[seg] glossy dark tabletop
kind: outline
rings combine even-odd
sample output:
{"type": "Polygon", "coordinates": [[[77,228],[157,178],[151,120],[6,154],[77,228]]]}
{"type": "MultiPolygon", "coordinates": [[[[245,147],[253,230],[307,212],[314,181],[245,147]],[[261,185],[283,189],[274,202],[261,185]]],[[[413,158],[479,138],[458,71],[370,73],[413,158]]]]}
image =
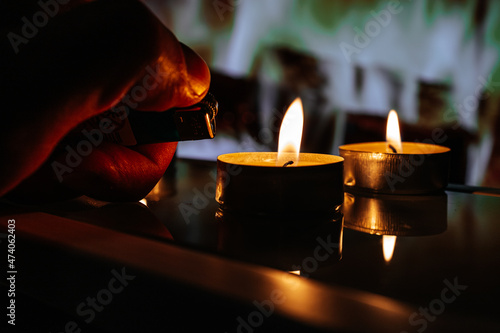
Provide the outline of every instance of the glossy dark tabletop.
{"type": "MultiPolygon", "coordinates": [[[[226,223],[214,217],[219,206],[213,198],[215,172],[213,164],[179,162],[177,166],[176,180],[167,185],[165,179],[159,186],[159,192],[176,189],[177,195],[156,200],[152,193],[147,199],[149,208],[168,227],[176,241],[209,251],[286,270],[297,270],[302,268],[302,275],[331,284],[338,284],[369,291],[421,306],[426,307],[436,298],[440,299],[442,290],[447,287],[447,282],[466,287],[454,301],[446,304],[446,311],[456,311],[463,315],[473,315],[495,318],[500,307],[492,306],[491,300],[500,299],[499,273],[500,269],[500,197],[448,191],[442,194],[427,196],[367,196],[360,199],[366,201],[350,209],[358,211],[358,216],[347,210],[359,196],[353,195],[346,196],[344,204],[345,217],[341,253],[334,253],[324,261],[314,257],[314,250],[319,243],[317,237],[326,241],[330,235],[333,242],[340,242],[339,221],[318,221],[313,218],[296,221],[262,217],[232,216],[233,221],[226,223]],[[385,262],[383,254],[383,233],[398,235],[392,260],[385,262]],[[355,226],[359,221],[354,219],[372,219],[373,230],[355,226]],[[394,225],[384,226],[391,218],[394,225]],[[385,215],[380,213],[380,209],[386,209],[385,215]]],[[[436,312],[440,311],[439,304],[435,302],[436,312]]]]}
{"type": "Polygon", "coordinates": [[[480,322],[487,327],[499,328],[498,312],[500,261],[500,197],[496,196],[448,191],[428,196],[378,196],[363,194],[346,194],[342,213],[329,218],[283,216],[279,217],[254,216],[246,213],[220,211],[215,199],[215,163],[189,160],[177,160],[172,168],[142,203],[112,204],[82,198],[69,202],[38,207],[41,211],[154,239],[222,257],[299,274],[303,277],[333,286],[341,286],[388,297],[409,305],[416,311],[408,317],[409,328],[416,332],[429,328],[443,316],[452,321],[456,318],[468,323],[480,322]],[[397,236],[392,259],[384,260],[383,239],[397,236]],[[155,231],[165,226],[173,237],[161,236],[155,231]]]}

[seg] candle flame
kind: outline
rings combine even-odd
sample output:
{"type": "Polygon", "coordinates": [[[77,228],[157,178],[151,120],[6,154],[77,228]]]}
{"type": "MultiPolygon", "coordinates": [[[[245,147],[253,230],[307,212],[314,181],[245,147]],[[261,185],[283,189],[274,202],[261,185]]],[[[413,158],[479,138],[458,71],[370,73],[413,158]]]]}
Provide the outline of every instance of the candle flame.
{"type": "Polygon", "coordinates": [[[400,133],[398,118],[397,114],[395,110],[391,110],[388,116],[386,134],[386,139],[388,146],[387,152],[402,153],[403,151],[400,133]]]}
{"type": "Polygon", "coordinates": [[[138,201],[145,206],[148,206],[148,203],[146,198],[144,198],[138,201]]]}
{"type": "Polygon", "coordinates": [[[288,163],[292,166],[298,162],[302,135],[303,123],[304,119],[302,103],[300,98],[296,98],[286,112],[281,124],[278,143],[278,154],[277,165],[282,165],[291,161],[293,164],[288,163]]]}
{"type": "Polygon", "coordinates": [[[393,256],[394,251],[397,237],[394,235],[383,235],[382,239],[383,243],[383,252],[384,258],[387,263],[390,262],[393,256]]]}

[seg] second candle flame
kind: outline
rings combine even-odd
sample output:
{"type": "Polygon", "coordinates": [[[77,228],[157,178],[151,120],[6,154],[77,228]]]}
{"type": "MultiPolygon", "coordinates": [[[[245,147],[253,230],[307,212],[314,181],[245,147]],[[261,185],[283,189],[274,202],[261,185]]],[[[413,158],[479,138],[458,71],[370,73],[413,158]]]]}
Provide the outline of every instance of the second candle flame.
{"type": "Polygon", "coordinates": [[[387,151],[395,153],[402,153],[403,151],[400,132],[398,118],[397,114],[395,110],[391,110],[388,116],[386,132],[386,139],[388,147],[387,151]]]}
{"type": "Polygon", "coordinates": [[[278,143],[278,152],[277,165],[281,166],[288,163],[291,166],[298,163],[303,126],[304,119],[302,103],[300,98],[296,98],[286,112],[281,124],[278,143]]]}

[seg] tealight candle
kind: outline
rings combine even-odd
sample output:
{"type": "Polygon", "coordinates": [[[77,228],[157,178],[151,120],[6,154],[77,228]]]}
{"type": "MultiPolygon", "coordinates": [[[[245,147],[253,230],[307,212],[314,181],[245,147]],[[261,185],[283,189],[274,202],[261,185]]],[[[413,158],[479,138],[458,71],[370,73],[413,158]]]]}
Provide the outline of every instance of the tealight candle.
{"type": "Polygon", "coordinates": [[[305,214],[325,215],[338,213],[343,202],[343,158],[333,155],[306,153],[299,153],[303,118],[302,106],[300,99],[296,99],[287,110],[280,129],[279,144],[279,152],[245,152],[220,155],[217,162],[217,178],[216,199],[222,209],[244,212],[254,214],[301,216],[305,214]]]}
{"type": "Polygon", "coordinates": [[[342,179],[343,159],[337,156],[320,154],[301,153],[299,157],[300,161],[293,166],[284,167],[275,165],[279,154],[270,152],[250,152],[219,155],[217,165],[217,182],[216,199],[223,209],[253,212],[259,214],[334,213],[343,202],[343,183],[342,179]],[[229,170],[236,170],[232,176],[229,170]]]}
{"type": "Polygon", "coordinates": [[[412,142],[401,142],[399,134],[399,128],[395,111],[391,111],[387,128],[387,142],[377,142],[348,144],[339,147],[339,154],[345,159],[344,168],[344,184],[347,189],[391,194],[422,194],[444,189],[448,183],[449,160],[450,148],[432,144],[412,142]],[[395,121],[390,120],[395,117],[395,121]]]}

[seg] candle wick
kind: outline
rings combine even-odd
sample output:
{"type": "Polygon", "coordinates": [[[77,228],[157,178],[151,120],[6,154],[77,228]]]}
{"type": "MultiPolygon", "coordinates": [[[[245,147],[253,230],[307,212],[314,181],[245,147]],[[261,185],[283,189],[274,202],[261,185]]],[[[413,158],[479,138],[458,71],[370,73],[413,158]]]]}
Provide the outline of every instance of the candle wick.
{"type": "Polygon", "coordinates": [[[289,161],[285,163],[284,162],[283,167],[286,167],[293,164],[295,162],[291,161],[289,161]]]}
{"type": "Polygon", "coordinates": [[[388,147],[391,149],[393,153],[397,153],[397,151],[395,147],[393,145],[389,144],[388,143],[388,147]]]}

